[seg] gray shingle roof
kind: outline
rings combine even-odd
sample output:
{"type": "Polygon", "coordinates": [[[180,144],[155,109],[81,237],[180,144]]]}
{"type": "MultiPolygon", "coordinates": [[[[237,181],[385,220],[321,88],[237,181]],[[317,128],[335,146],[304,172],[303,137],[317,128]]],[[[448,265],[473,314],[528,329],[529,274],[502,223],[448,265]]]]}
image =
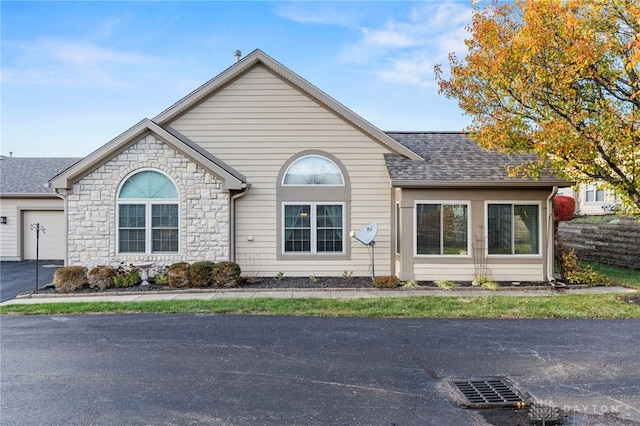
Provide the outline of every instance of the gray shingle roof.
{"type": "Polygon", "coordinates": [[[48,158],[6,157],[2,156],[0,159],[0,194],[4,195],[9,194],[42,194],[53,193],[52,189],[47,187],[48,181],[55,176],[81,159],[79,158],[48,158]]]}
{"type": "Polygon", "coordinates": [[[385,159],[390,177],[394,186],[408,185],[412,186],[448,183],[462,185],[483,185],[520,183],[539,184],[547,183],[551,185],[566,182],[547,171],[543,172],[537,182],[530,178],[510,176],[505,166],[522,164],[536,157],[529,155],[499,153],[494,151],[488,152],[482,149],[464,133],[428,132],[387,132],[387,134],[422,157],[425,161],[413,161],[399,154],[385,154],[385,159]]]}

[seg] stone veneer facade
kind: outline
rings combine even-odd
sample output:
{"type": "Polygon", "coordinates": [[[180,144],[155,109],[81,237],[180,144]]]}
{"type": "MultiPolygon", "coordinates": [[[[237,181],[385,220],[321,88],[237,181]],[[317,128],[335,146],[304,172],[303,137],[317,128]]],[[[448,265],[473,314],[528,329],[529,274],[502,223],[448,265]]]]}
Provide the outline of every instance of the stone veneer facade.
{"type": "Polygon", "coordinates": [[[229,193],[223,190],[223,183],[220,179],[172,148],[153,135],[147,135],[77,182],[67,198],[68,224],[68,265],[92,266],[103,265],[116,266],[122,262],[129,263],[151,261],[160,266],[182,261],[192,262],[206,260],[217,262],[229,259],[229,193]],[[117,218],[116,197],[121,183],[139,169],[154,169],[163,172],[172,178],[180,195],[179,254],[118,254],[116,245],[117,239],[117,218]]]}

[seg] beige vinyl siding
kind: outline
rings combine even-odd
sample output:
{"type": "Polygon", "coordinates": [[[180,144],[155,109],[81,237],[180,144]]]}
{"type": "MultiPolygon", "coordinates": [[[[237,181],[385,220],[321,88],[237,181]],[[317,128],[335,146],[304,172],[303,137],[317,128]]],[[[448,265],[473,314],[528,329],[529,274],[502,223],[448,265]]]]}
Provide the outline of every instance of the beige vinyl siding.
{"type": "MultiPolygon", "coordinates": [[[[466,264],[458,264],[454,266],[451,264],[416,264],[414,267],[415,280],[420,281],[444,280],[461,281],[461,282],[473,280],[475,273],[474,265],[467,262],[466,264]]],[[[511,282],[515,281],[524,282],[534,281],[535,282],[543,280],[544,272],[539,262],[532,264],[491,264],[487,266],[488,273],[488,277],[492,280],[500,282],[511,282]]]]}
{"type": "Polygon", "coordinates": [[[431,281],[440,280],[463,281],[472,281],[474,274],[474,265],[467,262],[464,264],[457,264],[453,266],[450,264],[418,264],[414,265],[414,279],[417,281],[431,281]]]}
{"type": "MultiPolygon", "coordinates": [[[[0,201],[0,216],[7,216],[7,224],[4,225],[0,224],[0,258],[4,261],[14,261],[23,260],[25,238],[33,238],[35,241],[35,231],[29,231],[27,222],[27,231],[24,230],[25,224],[25,220],[30,220],[30,215],[25,219],[25,212],[36,211],[41,211],[45,212],[52,211],[59,212],[60,217],[63,218],[64,202],[59,198],[54,197],[50,198],[3,198],[0,201]]],[[[60,259],[64,257],[64,247],[62,243],[61,248],[55,257],[60,259]]],[[[60,225],[57,221],[53,226],[56,228],[60,225]]],[[[56,232],[52,229],[53,236],[56,232]]],[[[42,224],[46,226],[49,224],[42,224]]]]}
{"type": "Polygon", "coordinates": [[[340,275],[345,271],[353,271],[354,276],[367,276],[369,269],[369,256],[367,248],[351,240],[347,260],[322,260],[322,256],[316,256],[312,262],[295,260],[277,260],[280,248],[276,242],[280,229],[276,229],[277,213],[281,207],[276,202],[276,179],[284,164],[293,156],[305,150],[319,150],[334,155],[348,171],[351,184],[350,229],[345,229],[345,240],[349,238],[349,231],[373,222],[378,223],[380,230],[376,242],[376,272],[380,275],[389,273],[390,227],[389,220],[389,183],[383,156],[388,150],[356,128],[339,118],[332,112],[259,65],[216,93],[184,115],[168,124],[246,176],[251,187],[246,196],[238,199],[236,206],[236,258],[246,275],[274,276],[280,271],[290,276],[327,275],[340,275]]]}

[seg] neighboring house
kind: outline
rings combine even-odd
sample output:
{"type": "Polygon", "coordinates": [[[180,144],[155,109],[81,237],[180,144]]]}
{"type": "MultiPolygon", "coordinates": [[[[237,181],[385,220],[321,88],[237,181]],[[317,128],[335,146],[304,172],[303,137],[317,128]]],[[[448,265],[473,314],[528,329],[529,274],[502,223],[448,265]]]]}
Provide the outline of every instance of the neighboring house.
{"type": "Polygon", "coordinates": [[[559,195],[563,195],[573,197],[576,202],[576,215],[600,215],[611,214],[620,207],[617,197],[612,191],[603,189],[596,183],[594,184],[580,184],[574,187],[563,188],[559,190],[559,195]]]}
{"type": "Polygon", "coordinates": [[[346,271],[362,277],[369,274],[370,250],[348,235],[372,222],[379,226],[375,242],[375,275],[394,275],[403,279],[430,280],[437,279],[470,280],[479,273],[499,281],[543,281],[552,275],[552,237],[550,200],[558,187],[572,184],[544,172],[539,180],[509,177],[504,165],[519,163],[526,158],[485,152],[461,133],[384,133],[258,49],[151,120],[143,120],[50,181],[51,187],[67,199],[67,264],[88,266],[146,261],[167,265],[178,261],[231,260],[239,263],[245,276],[340,276],[346,271]]]}
{"type": "Polygon", "coordinates": [[[0,261],[14,261],[36,259],[36,245],[38,245],[40,259],[64,259],[66,240],[64,220],[64,202],[48,188],[48,181],[53,177],[79,160],[81,158],[25,158],[0,156],[0,261]],[[39,222],[46,230],[40,234],[39,244],[36,244],[36,233],[30,226],[39,222]]]}

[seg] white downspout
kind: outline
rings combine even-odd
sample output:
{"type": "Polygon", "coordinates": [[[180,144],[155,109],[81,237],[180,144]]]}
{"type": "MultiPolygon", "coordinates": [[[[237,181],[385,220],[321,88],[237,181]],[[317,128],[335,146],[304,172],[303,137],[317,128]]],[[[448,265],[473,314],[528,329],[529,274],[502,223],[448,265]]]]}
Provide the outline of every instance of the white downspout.
{"type": "Polygon", "coordinates": [[[247,184],[244,190],[241,192],[230,197],[230,207],[229,230],[229,255],[228,257],[230,262],[235,262],[235,243],[236,235],[235,224],[235,201],[240,198],[246,195],[251,185],[247,184]]]}
{"type": "Polygon", "coordinates": [[[65,237],[64,252],[64,265],[68,267],[68,201],[67,194],[62,194],[58,188],[54,188],[53,192],[57,197],[61,198],[64,202],[64,233],[65,237]]]}
{"type": "Polygon", "coordinates": [[[547,262],[546,281],[553,282],[555,281],[554,272],[554,261],[555,263],[554,248],[554,216],[552,199],[558,193],[558,186],[553,186],[552,191],[547,200],[547,215],[548,219],[547,230],[547,262]]]}

